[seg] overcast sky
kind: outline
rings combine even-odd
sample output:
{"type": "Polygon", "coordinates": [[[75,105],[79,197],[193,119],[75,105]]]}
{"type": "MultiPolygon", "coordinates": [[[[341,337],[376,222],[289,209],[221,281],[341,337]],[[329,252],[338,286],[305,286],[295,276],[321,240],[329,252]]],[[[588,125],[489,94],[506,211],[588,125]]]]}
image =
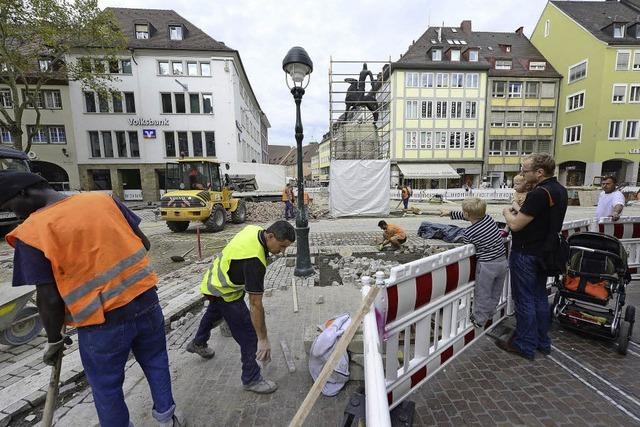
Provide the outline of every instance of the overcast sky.
{"type": "MultiPolygon", "coordinates": [[[[216,39],[239,51],[251,84],[260,105],[270,121],[269,144],[294,145],[295,105],[285,83],[281,63],[289,48],[298,44],[306,49],[314,63],[314,70],[302,104],[302,117],[306,142],[320,140],[329,127],[329,92],[328,73],[330,57],[336,60],[397,60],[413,41],[419,38],[429,25],[458,26],[461,21],[467,19],[472,21],[473,30],[511,32],[524,25],[525,35],[530,36],[547,0],[455,0],[441,1],[413,0],[397,0],[393,2],[377,0],[223,0],[126,0],[100,0],[100,7],[125,5],[132,8],[172,9],[216,39]]],[[[375,74],[378,70],[371,63],[369,67],[375,74]]]]}

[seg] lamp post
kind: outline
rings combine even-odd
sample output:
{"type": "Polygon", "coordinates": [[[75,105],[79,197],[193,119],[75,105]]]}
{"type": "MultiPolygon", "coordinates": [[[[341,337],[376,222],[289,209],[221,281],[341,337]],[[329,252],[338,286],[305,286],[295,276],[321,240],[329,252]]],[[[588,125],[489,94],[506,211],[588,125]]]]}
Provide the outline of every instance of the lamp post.
{"type": "Polygon", "coordinates": [[[301,100],[310,79],[310,75],[313,69],[313,63],[304,48],[297,46],[290,49],[283,60],[283,69],[285,73],[285,80],[294,98],[296,109],[295,137],[297,144],[297,201],[296,230],[296,244],[297,248],[296,265],[294,272],[295,276],[305,277],[313,274],[314,270],[311,264],[309,245],[309,232],[308,221],[304,205],[304,185],[302,149],[303,131],[300,109],[301,100]]]}

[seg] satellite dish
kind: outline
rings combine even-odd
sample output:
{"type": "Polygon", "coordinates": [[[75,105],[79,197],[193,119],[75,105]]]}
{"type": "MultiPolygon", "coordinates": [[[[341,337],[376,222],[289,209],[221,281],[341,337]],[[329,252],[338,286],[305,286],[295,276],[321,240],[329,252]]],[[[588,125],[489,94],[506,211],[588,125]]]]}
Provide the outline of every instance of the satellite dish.
{"type": "Polygon", "coordinates": [[[31,151],[29,151],[27,155],[30,160],[34,160],[38,158],[37,154],[35,152],[31,151]]]}

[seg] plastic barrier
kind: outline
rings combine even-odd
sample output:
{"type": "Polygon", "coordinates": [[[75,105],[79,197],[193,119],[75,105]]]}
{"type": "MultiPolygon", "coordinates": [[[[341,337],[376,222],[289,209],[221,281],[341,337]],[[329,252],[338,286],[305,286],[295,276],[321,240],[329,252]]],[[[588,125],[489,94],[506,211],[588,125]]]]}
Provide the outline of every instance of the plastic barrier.
{"type": "MultiPolygon", "coordinates": [[[[515,191],[512,189],[476,189],[467,191],[461,188],[455,188],[453,189],[435,189],[431,190],[421,189],[416,189],[412,190],[412,195],[410,200],[417,201],[421,201],[428,200],[434,196],[439,195],[449,200],[462,200],[467,197],[478,197],[485,200],[500,200],[509,201],[515,191]]],[[[390,192],[390,198],[393,200],[401,200],[401,190],[392,189],[390,192]]]]}
{"type": "Polygon", "coordinates": [[[127,201],[142,201],[143,199],[143,195],[142,190],[135,189],[133,190],[123,190],[124,196],[124,200],[127,201]]]}

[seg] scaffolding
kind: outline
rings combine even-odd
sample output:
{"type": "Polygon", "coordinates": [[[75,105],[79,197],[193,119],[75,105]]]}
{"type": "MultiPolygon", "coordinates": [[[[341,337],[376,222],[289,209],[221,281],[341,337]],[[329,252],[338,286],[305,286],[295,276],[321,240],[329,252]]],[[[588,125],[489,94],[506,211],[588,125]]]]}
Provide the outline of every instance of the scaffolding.
{"type": "Polygon", "coordinates": [[[330,160],[389,159],[391,129],[390,116],[390,59],[386,61],[341,61],[330,58],[329,77],[330,131],[330,160]]]}

